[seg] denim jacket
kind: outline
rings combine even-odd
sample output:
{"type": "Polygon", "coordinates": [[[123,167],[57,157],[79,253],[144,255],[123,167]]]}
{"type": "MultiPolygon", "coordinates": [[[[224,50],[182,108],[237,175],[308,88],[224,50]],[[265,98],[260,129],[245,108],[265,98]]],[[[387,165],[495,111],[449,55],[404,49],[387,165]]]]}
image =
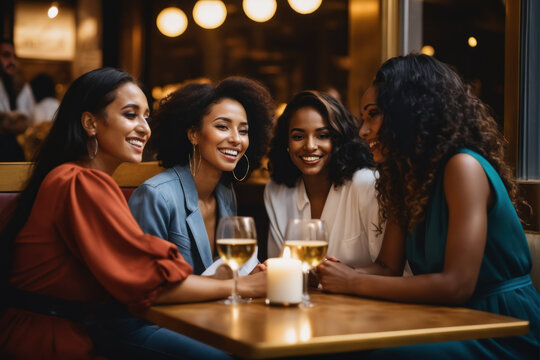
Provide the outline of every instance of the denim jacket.
{"type": "MultiPolygon", "coordinates": [[[[199,275],[213,263],[212,254],[204,222],[198,204],[198,193],[188,166],[176,165],[149,179],[135,190],[128,201],[131,211],[145,233],[152,234],[176,244],[179,251],[186,261],[193,266],[193,273],[199,275]]],[[[218,218],[236,215],[236,198],[232,186],[227,186],[219,182],[214,192],[216,198],[218,218]]]]}

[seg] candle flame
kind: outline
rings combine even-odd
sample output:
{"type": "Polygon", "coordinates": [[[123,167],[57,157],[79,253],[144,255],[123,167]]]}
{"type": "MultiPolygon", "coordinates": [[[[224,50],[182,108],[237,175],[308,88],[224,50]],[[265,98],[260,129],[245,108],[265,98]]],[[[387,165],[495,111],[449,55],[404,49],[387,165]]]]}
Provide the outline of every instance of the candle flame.
{"type": "Polygon", "coordinates": [[[285,247],[283,251],[282,259],[283,258],[291,258],[290,249],[287,247],[285,247]]]}

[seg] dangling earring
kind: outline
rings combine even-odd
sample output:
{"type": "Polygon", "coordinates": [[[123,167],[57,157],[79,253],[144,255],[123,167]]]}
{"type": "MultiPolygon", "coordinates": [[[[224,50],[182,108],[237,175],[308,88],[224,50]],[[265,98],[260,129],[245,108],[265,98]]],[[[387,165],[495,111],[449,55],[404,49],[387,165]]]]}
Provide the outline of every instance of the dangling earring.
{"type": "Polygon", "coordinates": [[[238,181],[240,182],[244,180],[247,176],[250,168],[250,165],[249,160],[245,152],[243,156],[246,158],[247,164],[247,168],[245,173],[243,177],[240,179],[237,177],[233,169],[232,173],[234,178],[238,181]]]}
{"type": "Polygon", "coordinates": [[[93,140],[94,142],[93,146],[89,146],[89,147],[93,147],[93,151],[91,154],[89,149],[88,154],[88,155],[90,159],[91,160],[95,159],[96,155],[97,157],[98,149],[98,145],[97,136],[94,136],[89,139],[89,140],[93,140]]]}
{"type": "Polygon", "coordinates": [[[198,146],[192,144],[193,148],[192,154],[189,154],[189,163],[190,171],[192,175],[192,177],[195,177],[199,170],[201,165],[202,160],[200,151],[198,150],[198,146]],[[198,163],[199,164],[195,164],[195,158],[194,160],[195,154],[197,151],[199,156],[198,163]]]}

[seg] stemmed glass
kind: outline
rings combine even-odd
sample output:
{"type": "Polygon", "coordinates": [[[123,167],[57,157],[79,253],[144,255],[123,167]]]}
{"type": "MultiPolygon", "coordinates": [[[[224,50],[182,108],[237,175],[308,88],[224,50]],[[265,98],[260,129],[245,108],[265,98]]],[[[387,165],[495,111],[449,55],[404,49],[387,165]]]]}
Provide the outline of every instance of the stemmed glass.
{"type": "Polygon", "coordinates": [[[290,250],[291,257],[302,261],[303,279],[303,292],[302,307],[311,307],[313,306],[308,293],[308,279],[310,270],[320,264],[325,258],[328,246],[326,225],[324,221],[319,219],[292,219],[287,224],[284,247],[290,250]]]}
{"type": "Polygon", "coordinates": [[[241,298],[237,293],[237,284],[238,270],[243,264],[249,260],[254,253],[257,247],[257,241],[255,224],[253,217],[233,216],[231,217],[224,217],[219,220],[218,226],[216,232],[216,240],[217,250],[221,258],[230,268],[233,274],[233,286],[232,295],[227,299],[222,302],[228,305],[233,305],[250,302],[252,300],[241,298]]]}

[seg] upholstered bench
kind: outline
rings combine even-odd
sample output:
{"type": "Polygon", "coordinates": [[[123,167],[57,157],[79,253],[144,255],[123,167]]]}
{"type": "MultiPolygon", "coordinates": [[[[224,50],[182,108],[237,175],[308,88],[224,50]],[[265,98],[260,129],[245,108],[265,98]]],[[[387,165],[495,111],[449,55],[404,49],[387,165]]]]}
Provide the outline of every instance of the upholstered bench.
{"type": "MultiPolygon", "coordinates": [[[[0,214],[2,214],[3,210],[18,197],[20,193],[24,188],[31,173],[32,163],[28,162],[11,162],[9,163],[0,163],[0,214]]],[[[128,200],[135,188],[151,177],[164,170],[155,162],[145,162],[138,164],[125,163],[118,167],[113,176],[114,179],[121,188],[126,200],[128,200]]]]}

